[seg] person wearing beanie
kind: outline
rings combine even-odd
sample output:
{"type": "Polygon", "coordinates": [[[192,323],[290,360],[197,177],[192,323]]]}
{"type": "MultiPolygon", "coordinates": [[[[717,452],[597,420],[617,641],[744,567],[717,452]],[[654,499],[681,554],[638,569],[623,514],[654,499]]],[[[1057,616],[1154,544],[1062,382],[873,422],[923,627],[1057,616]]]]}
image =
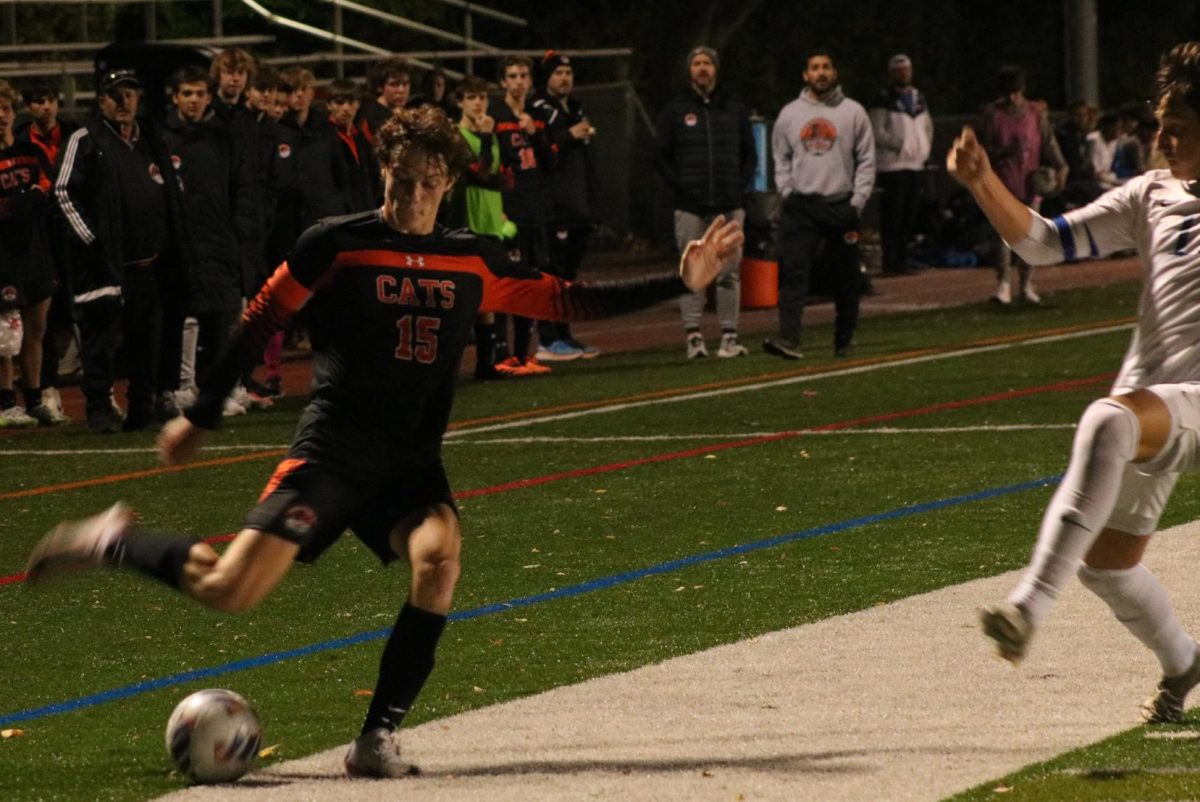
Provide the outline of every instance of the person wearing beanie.
{"type": "MultiPolygon", "coordinates": [[[[676,242],[682,248],[703,231],[719,215],[744,222],[744,195],[757,165],[757,153],[746,107],[718,90],[719,55],[712,47],[701,46],[691,49],[686,62],[689,87],[667,103],[660,112],[654,148],[655,168],[673,197],[676,242]]],[[[716,301],[721,334],[719,358],[743,356],[749,352],[738,341],[737,330],[740,305],[739,268],[742,254],[740,249],[727,260],[716,283],[716,301]]],[[[703,293],[682,295],[680,304],[688,360],[708,356],[700,321],[706,301],[703,293]]]]}
{"type": "MultiPolygon", "coordinates": [[[[556,167],[548,173],[548,234],[549,272],[569,281],[575,280],[586,250],[587,240],[595,226],[593,213],[596,181],[595,167],[592,157],[591,141],[596,132],[578,100],[572,96],[575,79],[573,64],[569,56],[550,49],[541,61],[539,71],[541,93],[533,103],[550,122],[547,131],[557,154],[556,167]]],[[[539,345],[536,356],[543,361],[559,361],[580,358],[591,359],[599,354],[599,349],[574,339],[568,322],[539,321],[538,326],[539,345]]]]}

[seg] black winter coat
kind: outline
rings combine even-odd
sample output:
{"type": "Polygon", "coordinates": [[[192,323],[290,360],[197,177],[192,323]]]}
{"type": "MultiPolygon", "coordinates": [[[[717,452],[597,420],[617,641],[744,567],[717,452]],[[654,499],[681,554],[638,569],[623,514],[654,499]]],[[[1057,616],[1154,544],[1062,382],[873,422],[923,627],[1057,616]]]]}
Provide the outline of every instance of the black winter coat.
{"type": "Polygon", "coordinates": [[[708,215],[742,209],[745,192],[752,179],[758,161],[748,114],[741,104],[724,96],[719,90],[706,99],[690,89],[671,100],[660,112],[654,150],[655,168],[672,193],[674,208],[700,215],[708,215]]]}
{"type": "Polygon", "coordinates": [[[568,130],[586,118],[579,101],[569,97],[564,101],[549,97],[540,97],[534,102],[535,108],[546,109],[543,113],[551,122],[548,127],[549,137],[557,153],[554,169],[547,176],[549,186],[548,223],[550,227],[568,227],[587,228],[592,226],[594,218],[596,176],[589,140],[575,139],[568,130]]]}
{"type": "Polygon", "coordinates": [[[243,261],[246,243],[254,243],[258,237],[258,219],[251,166],[245,150],[222,118],[211,113],[198,124],[186,121],[173,111],[165,124],[164,137],[183,185],[184,207],[193,231],[196,259],[189,277],[187,311],[191,313],[227,312],[238,307],[246,290],[243,261]]]}

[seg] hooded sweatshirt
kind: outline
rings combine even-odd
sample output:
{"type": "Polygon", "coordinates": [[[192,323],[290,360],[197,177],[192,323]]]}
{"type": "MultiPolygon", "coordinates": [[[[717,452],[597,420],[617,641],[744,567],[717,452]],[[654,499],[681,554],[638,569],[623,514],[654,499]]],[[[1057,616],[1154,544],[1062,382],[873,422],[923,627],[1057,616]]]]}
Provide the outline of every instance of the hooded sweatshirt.
{"type": "Polygon", "coordinates": [[[794,193],[820,198],[832,202],[848,200],[861,213],[871,193],[875,178],[875,144],[870,120],[862,105],[845,97],[840,87],[836,87],[820,100],[806,90],[781,110],[774,126],[772,137],[776,185],[783,198],[794,193]]]}

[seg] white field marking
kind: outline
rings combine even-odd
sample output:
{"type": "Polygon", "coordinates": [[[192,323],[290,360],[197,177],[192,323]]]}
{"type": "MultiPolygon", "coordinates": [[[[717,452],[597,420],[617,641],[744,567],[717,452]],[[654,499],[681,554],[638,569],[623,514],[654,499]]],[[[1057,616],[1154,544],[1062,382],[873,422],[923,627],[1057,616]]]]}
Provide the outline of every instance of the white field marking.
{"type": "MultiPolygon", "coordinates": [[[[669,435],[572,437],[568,436],[540,436],[489,438],[474,440],[457,439],[449,445],[493,445],[566,443],[655,442],[697,440],[734,440],[776,436],[786,434],[805,436],[924,434],[950,434],[959,433],[1075,429],[1077,424],[1069,423],[1053,424],[1008,424],[953,427],[878,427],[861,429],[760,431],[725,433],[697,433],[669,435]]],[[[73,450],[58,449],[48,450],[0,450],[0,457],[11,456],[116,455],[157,453],[155,448],[112,448],[73,450]]],[[[287,449],[288,443],[275,444],[240,444],[205,446],[201,452],[287,449]]]]}
{"type": "Polygon", "coordinates": [[[810,436],[871,435],[915,434],[946,434],[980,432],[1000,432],[1069,429],[1077,428],[1075,423],[1054,424],[1025,424],[985,425],[954,427],[924,427],[920,428],[882,427],[856,429],[761,431],[737,433],[698,433],[670,435],[570,437],[566,436],[540,436],[489,438],[474,440],[458,439],[450,445],[490,445],[571,443],[650,442],[696,440],[736,440],[785,435],[810,436]]]}
{"type": "Polygon", "coordinates": [[[458,429],[447,433],[445,440],[456,439],[472,434],[519,428],[642,407],[690,401],[806,383],[833,377],[854,375],[978,354],[991,353],[1028,346],[1059,342],[1132,329],[1134,324],[1120,324],[1084,331],[1045,336],[1032,339],[986,346],[968,347],[892,361],[853,366],[750,384],[695,392],[672,397],[641,400],[537,417],[458,429]]]}

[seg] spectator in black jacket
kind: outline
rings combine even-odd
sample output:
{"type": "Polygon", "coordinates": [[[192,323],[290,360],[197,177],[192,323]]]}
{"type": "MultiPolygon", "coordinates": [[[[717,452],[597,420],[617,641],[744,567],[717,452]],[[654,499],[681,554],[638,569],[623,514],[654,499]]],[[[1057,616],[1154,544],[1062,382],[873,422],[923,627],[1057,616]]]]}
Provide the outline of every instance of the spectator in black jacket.
{"type": "Polygon", "coordinates": [[[152,423],[155,396],[177,391],[182,331],[183,290],[192,253],[180,185],[159,128],[138,114],[142,85],[133,70],[117,69],[102,74],[97,85],[99,113],[68,139],[55,187],[56,199],[71,228],[74,243],[73,288],[80,333],[88,427],[101,433],[115,432],[123,426],[111,401],[117,345],[124,339],[129,371],[127,430],[143,429],[152,423]]]}
{"type": "Polygon", "coordinates": [[[257,242],[257,194],[253,188],[252,166],[243,145],[236,140],[229,124],[211,108],[210,78],[202,68],[191,66],[177,71],[169,81],[174,107],[166,122],[164,136],[184,189],[184,208],[194,232],[195,259],[188,277],[186,314],[194,324],[186,327],[182,363],[181,390],[194,392],[197,380],[202,380],[209,365],[223,349],[240,314],[244,283],[240,257],[245,241],[257,242]]]}
{"type": "MultiPolygon", "coordinates": [[[[42,391],[41,412],[51,424],[61,424],[70,421],[63,412],[61,397],[57,388],[61,357],[76,339],[71,296],[68,244],[68,231],[65,221],[52,199],[43,218],[47,231],[47,242],[54,267],[55,288],[48,313],[43,341],[41,381],[42,391]]],[[[61,152],[66,141],[80,126],[76,123],[59,119],[59,86],[47,81],[37,80],[23,85],[21,94],[31,118],[30,122],[15,129],[16,139],[36,146],[44,156],[43,169],[51,184],[57,179],[61,152]]]]}
{"type": "MultiPolygon", "coordinates": [[[[676,240],[681,249],[704,230],[719,214],[742,223],[744,219],[743,198],[758,161],[748,114],[740,103],[727,97],[716,87],[720,61],[715,49],[701,45],[690,52],[686,63],[691,87],[670,101],[660,112],[655,147],[655,167],[673,195],[676,240]]],[[[742,254],[740,248],[726,263],[716,284],[717,311],[722,334],[718,357],[744,356],[748,352],[738,341],[737,332],[740,297],[739,269],[742,254]]],[[[701,292],[681,296],[681,308],[689,360],[708,356],[700,324],[705,298],[701,292]]]]}
{"type": "Polygon", "coordinates": [[[379,168],[370,143],[360,129],[354,125],[361,104],[359,86],[349,79],[335,79],[328,87],[327,105],[329,110],[329,120],[335,131],[338,140],[337,157],[334,162],[339,190],[343,194],[347,214],[362,211],[377,207],[382,201],[382,189],[379,168]]]}
{"type": "MultiPolygon", "coordinates": [[[[548,222],[549,269],[553,274],[570,281],[575,280],[586,250],[587,240],[594,227],[593,208],[594,204],[595,172],[590,145],[595,131],[578,100],[571,96],[575,78],[570,57],[552,50],[547,52],[540,65],[540,75],[544,93],[535,100],[535,106],[551,123],[547,129],[556,153],[556,166],[546,176],[549,187],[548,222]]],[[[537,356],[539,360],[559,360],[579,357],[592,358],[599,354],[599,349],[580,342],[572,336],[569,323],[540,321],[538,325],[539,345],[537,356]]]]}
{"type": "Polygon", "coordinates": [[[387,121],[395,110],[403,108],[408,104],[411,92],[411,72],[406,60],[400,57],[389,57],[373,64],[368,72],[367,78],[368,88],[373,98],[364,103],[360,111],[358,119],[359,126],[370,143],[374,145],[375,133],[382,124],[387,121]]]}

